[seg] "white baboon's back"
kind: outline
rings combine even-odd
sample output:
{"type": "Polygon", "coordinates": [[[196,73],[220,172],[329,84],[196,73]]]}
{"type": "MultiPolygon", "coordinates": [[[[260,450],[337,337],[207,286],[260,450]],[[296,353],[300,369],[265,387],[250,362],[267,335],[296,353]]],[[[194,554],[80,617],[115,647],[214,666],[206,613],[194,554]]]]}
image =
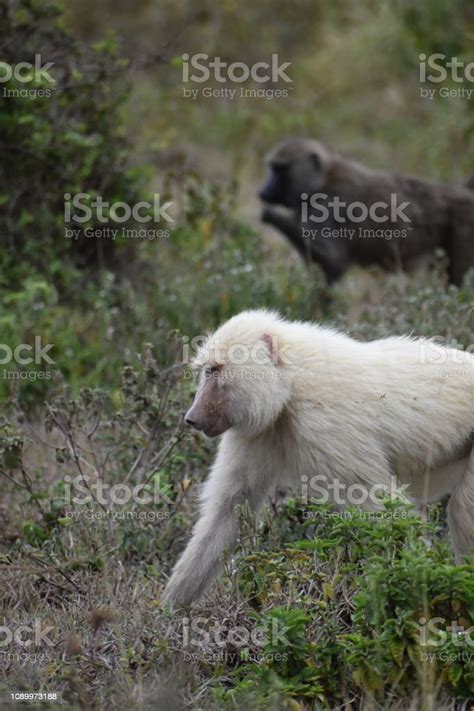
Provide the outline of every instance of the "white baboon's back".
{"type": "MultiPolygon", "coordinates": [[[[200,350],[195,362],[202,370],[201,383],[194,403],[185,420],[211,436],[222,435],[216,460],[204,489],[202,513],[192,537],[167,586],[165,597],[173,603],[189,604],[204,591],[217,570],[222,550],[232,546],[238,532],[235,506],[247,500],[257,512],[274,486],[289,482],[297,490],[315,475],[332,489],[332,483],[389,489],[393,478],[408,485],[414,499],[431,500],[451,491],[449,521],[454,548],[458,559],[474,542],[474,511],[469,502],[474,500],[474,457],[472,453],[474,426],[474,355],[441,346],[430,341],[406,337],[391,337],[364,344],[329,328],[309,323],[289,322],[272,312],[258,310],[240,313],[221,326],[200,350]]],[[[378,508],[381,502],[370,498],[364,505],[378,508]]]]}

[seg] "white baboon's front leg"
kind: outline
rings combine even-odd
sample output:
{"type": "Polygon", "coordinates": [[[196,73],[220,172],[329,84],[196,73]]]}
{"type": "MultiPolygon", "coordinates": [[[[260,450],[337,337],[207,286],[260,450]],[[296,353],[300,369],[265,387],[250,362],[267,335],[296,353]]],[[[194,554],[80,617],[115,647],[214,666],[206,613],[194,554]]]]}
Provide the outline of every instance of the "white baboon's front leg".
{"type": "Polygon", "coordinates": [[[467,466],[464,474],[454,490],[451,496],[448,506],[448,522],[456,563],[463,563],[463,557],[474,552],[474,447],[469,457],[466,461],[467,466]]]}
{"type": "Polygon", "coordinates": [[[165,589],[163,600],[174,607],[187,607],[202,595],[218,571],[222,554],[233,547],[238,535],[238,523],[235,507],[247,501],[254,512],[260,509],[269,490],[269,471],[262,471],[262,464],[257,461],[252,462],[248,452],[244,455],[241,450],[232,452],[222,443],[204,490],[201,514],[187,547],[176,565],[165,589]]]}

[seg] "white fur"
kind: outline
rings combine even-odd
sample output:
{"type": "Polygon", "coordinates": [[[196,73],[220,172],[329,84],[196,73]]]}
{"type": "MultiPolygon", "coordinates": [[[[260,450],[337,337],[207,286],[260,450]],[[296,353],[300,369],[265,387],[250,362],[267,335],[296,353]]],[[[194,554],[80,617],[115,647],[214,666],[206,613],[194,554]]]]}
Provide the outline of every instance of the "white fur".
{"type": "Polygon", "coordinates": [[[218,375],[223,398],[232,413],[232,426],[222,435],[217,456],[204,490],[202,512],[191,539],[166,588],[165,597],[170,603],[187,605],[201,595],[217,571],[222,552],[233,545],[239,532],[233,507],[245,500],[257,511],[273,487],[286,482],[301,490],[301,482],[316,474],[348,484],[390,486],[391,477],[409,485],[409,491],[417,501],[435,500],[450,491],[449,521],[454,549],[458,560],[474,543],[474,356],[421,339],[395,337],[363,343],[331,329],[308,323],[288,322],[272,311],[258,310],[241,313],[222,325],[208,340],[195,359],[199,367],[215,362],[216,349],[224,366],[218,375]],[[235,344],[258,351],[260,362],[229,363],[225,353],[235,344]],[[267,348],[268,335],[274,338],[275,348],[267,348]]]}

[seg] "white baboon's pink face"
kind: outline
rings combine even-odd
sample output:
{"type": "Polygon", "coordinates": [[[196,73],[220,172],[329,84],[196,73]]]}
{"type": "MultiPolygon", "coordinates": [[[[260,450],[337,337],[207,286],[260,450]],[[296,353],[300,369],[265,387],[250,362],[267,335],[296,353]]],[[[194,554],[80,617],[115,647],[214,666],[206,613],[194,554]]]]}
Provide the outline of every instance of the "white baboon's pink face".
{"type": "Polygon", "coordinates": [[[193,365],[200,370],[199,386],[193,404],[185,416],[186,423],[210,437],[217,437],[233,427],[255,434],[271,424],[281,412],[289,396],[289,379],[284,366],[279,360],[275,342],[265,333],[256,340],[240,343],[230,342],[219,338],[218,331],[200,350],[193,365]]]}
{"type": "Polygon", "coordinates": [[[233,425],[228,400],[228,389],[223,387],[222,376],[219,384],[219,375],[224,366],[215,364],[204,368],[201,373],[199,387],[192,405],[185,416],[185,422],[210,437],[214,437],[222,434],[233,425]]]}

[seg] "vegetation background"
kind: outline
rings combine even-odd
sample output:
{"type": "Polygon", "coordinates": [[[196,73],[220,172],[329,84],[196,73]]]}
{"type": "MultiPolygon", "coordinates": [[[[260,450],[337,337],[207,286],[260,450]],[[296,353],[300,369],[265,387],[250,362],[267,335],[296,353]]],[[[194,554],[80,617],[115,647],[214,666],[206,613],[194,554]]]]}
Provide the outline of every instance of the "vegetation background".
{"type": "MultiPolygon", "coordinates": [[[[335,516],[330,509],[278,496],[257,529],[244,510],[240,547],[213,592],[189,617],[173,617],[160,606],[160,592],[196,517],[196,494],[213,457],[214,445],[184,430],[180,420],[194,389],[182,366],[183,345],[238,311],[255,305],[274,307],[289,317],[328,321],[362,339],[406,333],[454,339],[465,347],[474,342],[474,273],[467,276],[462,289],[447,286],[442,253],[435,268],[412,276],[351,269],[327,304],[320,270],[305,268],[280,236],[260,225],[256,188],[264,176],[263,155],[279,139],[292,134],[316,137],[371,167],[397,170],[447,182],[463,182],[474,170],[474,101],[420,97],[419,54],[437,53],[472,60],[474,11],[468,0],[373,0],[222,2],[73,0],[61,6],[48,0],[0,0],[0,59],[11,64],[33,60],[36,53],[54,64],[55,89],[49,97],[0,96],[0,249],[1,337],[4,344],[52,343],[54,365],[2,366],[0,440],[0,591],[4,639],[0,644],[0,699],[8,709],[10,692],[55,692],[65,708],[442,709],[467,707],[474,695],[474,659],[469,634],[449,635],[438,645],[423,645],[423,621],[437,618],[469,628],[474,624],[473,565],[454,567],[444,539],[444,507],[433,507],[424,523],[404,506],[389,504],[381,521],[335,516]],[[133,204],[158,192],[172,201],[175,224],[168,240],[73,240],[65,238],[64,195],[82,193],[133,204]],[[182,55],[199,53],[252,64],[276,54],[291,65],[292,91],[287,99],[183,99],[182,55]],[[97,482],[108,488],[124,482],[155,492],[154,505],[115,505],[97,494],[97,482]],[[39,622],[52,628],[52,643],[26,649],[5,633],[39,622]],[[282,625],[285,636],[254,641],[250,632],[282,625]],[[71,490],[82,481],[83,501],[71,501],[71,490]]],[[[13,79],[0,88],[21,89],[13,79]]]]}

